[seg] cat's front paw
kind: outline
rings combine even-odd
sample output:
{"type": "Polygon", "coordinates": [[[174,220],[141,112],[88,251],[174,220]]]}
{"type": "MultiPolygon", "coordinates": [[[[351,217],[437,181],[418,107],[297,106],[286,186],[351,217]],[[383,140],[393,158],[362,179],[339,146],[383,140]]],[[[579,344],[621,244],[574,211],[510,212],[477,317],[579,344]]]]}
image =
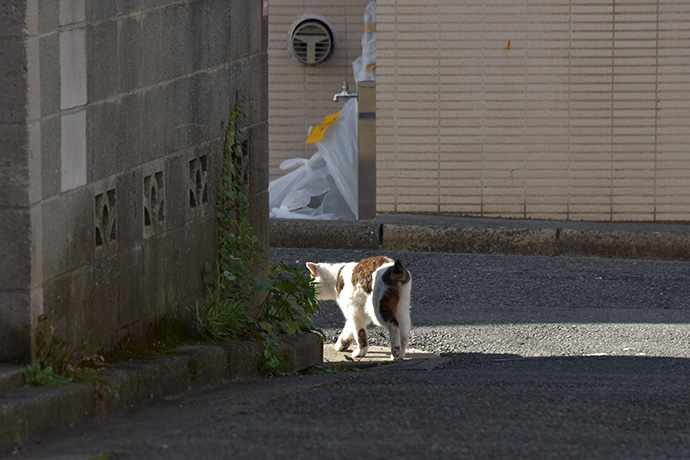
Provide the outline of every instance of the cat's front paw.
{"type": "Polygon", "coordinates": [[[353,352],[352,356],[355,358],[361,358],[365,356],[368,348],[361,348],[357,347],[353,352]]]}

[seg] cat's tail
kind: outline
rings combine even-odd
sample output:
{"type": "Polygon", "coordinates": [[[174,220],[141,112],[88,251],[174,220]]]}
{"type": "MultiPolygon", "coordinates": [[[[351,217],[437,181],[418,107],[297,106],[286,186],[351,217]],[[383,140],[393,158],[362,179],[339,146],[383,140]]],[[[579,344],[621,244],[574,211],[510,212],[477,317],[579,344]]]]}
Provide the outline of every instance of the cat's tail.
{"type": "Polygon", "coordinates": [[[410,279],[410,274],[405,268],[401,260],[395,260],[394,265],[390,269],[390,276],[392,281],[398,283],[407,283],[410,279]]]}

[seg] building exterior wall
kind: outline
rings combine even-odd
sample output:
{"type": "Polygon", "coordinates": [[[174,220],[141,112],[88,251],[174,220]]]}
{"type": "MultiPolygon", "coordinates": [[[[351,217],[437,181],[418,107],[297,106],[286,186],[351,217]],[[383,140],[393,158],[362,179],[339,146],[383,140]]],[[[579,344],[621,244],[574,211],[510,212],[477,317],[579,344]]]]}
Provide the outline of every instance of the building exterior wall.
{"type": "Polygon", "coordinates": [[[690,221],[690,28],[690,3],[678,0],[502,0],[442,1],[429,6],[410,0],[377,0],[377,199],[379,212],[424,212],[526,218],[615,221],[690,221]]]}
{"type": "MultiPolygon", "coordinates": [[[[377,211],[382,212],[423,212],[523,218],[612,221],[690,221],[690,36],[690,3],[679,0],[493,0],[443,1],[421,4],[412,0],[377,0],[377,211]]],[[[360,54],[361,15],[367,2],[311,2],[284,0],[271,3],[269,40],[270,136],[271,179],[283,174],[277,167],[284,158],[308,157],[314,150],[304,144],[307,128],[338,109],[329,101],[345,75],[353,86],[350,63],[360,54]],[[305,13],[321,14],[335,25],[341,48],[333,60],[317,67],[305,67],[290,57],[285,45],[288,26],[305,13]]]]}
{"type": "Polygon", "coordinates": [[[29,169],[28,136],[25,123],[28,79],[25,71],[26,55],[23,26],[26,13],[26,6],[24,0],[15,0],[1,3],[0,8],[0,64],[0,116],[0,360],[3,354],[14,357],[28,354],[30,346],[25,339],[29,335],[30,327],[31,241],[31,222],[29,202],[29,169]],[[10,61],[17,65],[7,65],[10,61]]]}
{"type": "Polygon", "coordinates": [[[235,92],[246,98],[255,226],[263,233],[262,243],[267,247],[267,25],[260,1],[188,0],[118,2],[28,0],[4,2],[0,9],[0,61],[7,64],[0,73],[0,81],[17,91],[3,91],[1,98],[10,98],[11,104],[0,104],[0,133],[11,141],[3,143],[0,164],[0,248],[0,360],[29,359],[32,326],[40,314],[46,313],[59,336],[73,345],[99,340],[108,348],[127,336],[138,336],[160,317],[188,319],[195,299],[206,291],[202,277],[204,265],[216,258],[215,190],[219,182],[224,136],[222,126],[235,102],[235,92]]]}
{"type": "Polygon", "coordinates": [[[363,12],[370,0],[317,1],[295,0],[270,0],[268,53],[269,57],[269,159],[271,180],[285,173],[279,170],[280,162],[290,158],[309,158],[316,150],[314,146],[305,144],[309,127],[321,123],[324,116],[337,112],[342,108],[343,102],[333,103],[333,95],[341,90],[342,81],[348,81],[351,91],[355,91],[351,62],[361,55],[361,40],[363,32],[363,12]],[[315,66],[304,65],[291,56],[287,46],[287,37],[293,24],[306,16],[317,16],[329,23],[335,31],[337,43],[333,56],[327,61],[315,66]]]}

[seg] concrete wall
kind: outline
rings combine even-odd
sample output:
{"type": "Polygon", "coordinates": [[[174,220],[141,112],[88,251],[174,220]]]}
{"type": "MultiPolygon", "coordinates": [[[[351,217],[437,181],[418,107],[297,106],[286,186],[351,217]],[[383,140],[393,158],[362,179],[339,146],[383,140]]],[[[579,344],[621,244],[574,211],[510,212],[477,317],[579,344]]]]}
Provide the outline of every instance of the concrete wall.
{"type": "Polygon", "coordinates": [[[29,350],[25,339],[29,332],[30,308],[31,260],[30,226],[28,134],[26,128],[27,76],[25,71],[26,55],[23,26],[26,9],[25,1],[16,0],[0,3],[0,82],[0,167],[0,355],[8,355],[4,350],[10,350],[9,357],[24,354],[29,350]]]}
{"type": "Polygon", "coordinates": [[[271,0],[269,20],[269,93],[270,168],[271,180],[284,174],[278,167],[283,160],[291,158],[309,158],[316,150],[314,146],[305,144],[310,126],[320,124],[324,116],[337,112],[342,108],[344,102],[332,103],[334,93],[340,92],[342,81],[348,81],[351,91],[356,91],[351,62],[361,55],[361,40],[363,32],[363,12],[370,0],[357,0],[306,2],[302,0],[271,0]],[[335,32],[337,41],[334,55],[327,61],[315,66],[304,65],[292,57],[287,47],[287,36],[293,24],[305,16],[317,16],[327,21],[335,32]]]}
{"type": "Polygon", "coordinates": [[[246,98],[256,228],[264,230],[267,198],[267,19],[262,16],[262,2],[214,0],[142,0],[130,2],[72,0],[4,2],[0,8],[0,35],[0,62],[9,62],[0,75],[0,83],[10,83],[16,91],[2,91],[0,107],[0,133],[12,141],[3,143],[0,218],[0,342],[0,360],[28,359],[30,339],[29,327],[41,313],[47,313],[60,336],[74,344],[100,339],[107,348],[128,335],[139,335],[160,316],[188,318],[190,304],[203,292],[202,267],[215,258],[215,195],[222,159],[223,123],[233,106],[235,91],[246,98]]]}

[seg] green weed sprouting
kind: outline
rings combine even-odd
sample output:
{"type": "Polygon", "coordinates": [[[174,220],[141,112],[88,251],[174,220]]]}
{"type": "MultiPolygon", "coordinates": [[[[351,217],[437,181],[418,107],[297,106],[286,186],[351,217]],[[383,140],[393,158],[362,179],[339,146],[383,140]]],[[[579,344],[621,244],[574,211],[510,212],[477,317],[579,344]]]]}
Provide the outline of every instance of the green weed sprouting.
{"type": "Polygon", "coordinates": [[[95,342],[88,346],[69,347],[56,333],[47,316],[44,314],[39,316],[36,332],[36,347],[35,356],[31,363],[23,371],[25,382],[34,385],[61,385],[76,381],[82,381],[90,383],[99,383],[107,387],[111,384],[97,373],[97,369],[103,365],[103,357],[99,354],[100,344],[95,342]]]}
{"type": "Polygon", "coordinates": [[[71,382],[71,379],[64,377],[56,372],[52,366],[48,365],[44,365],[38,360],[34,359],[31,364],[30,364],[24,369],[23,374],[25,382],[30,384],[42,386],[51,386],[67,384],[71,382]]]}
{"type": "Polygon", "coordinates": [[[242,130],[242,125],[246,117],[241,106],[237,102],[229,117],[225,135],[223,166],[221,181],[217,195],[218,241],[218,258],[215,267],[207,263],[208,297],[206,304],[196,304],[196,323],[198,334],[204,339],[213,341],[228,340],[244,337],[260,337],[265,344],[259,367],[266,373],[281,374],[289,370],[289,363],[278,357],[279,334],[295,334],[308,331],[316,331],[311,320],[320,310],[311,278],[301,273],[297,267],[281,264],[271,268],[268,274],[263,273],[260,263],[263,252],[255,246],[258,240],[253,230],[250,220],[249,179],[249,159],[246,153],[247,140],[242,130]]]}
{"type": "Polygon", "coordinates": [[[328,360],[322,365],[317,365],[314,367],[322,373],[327,374],[350,372],[363,373],[363,369],[359,367],[352,365],[354,363],[354,359],[348,355],[343,355],[344,359],[350,362],[350,365],[345,364],[341,363],[334,363],[328,360]]]}
{"type": "Polygon", "coordinates": [[[314,330],[311,318],[320,312],[320,307],[315,297],[315,288],[311,278],[304,275],[302,271],[293,265],[281,263],[272,267],[267,280],[262,280],[255,285],[259,288],[267,290],[268,294],[264,303],[265,319],[273,325],[275,330],[280,333],[293,334],[300,332],[314,330]]]}

